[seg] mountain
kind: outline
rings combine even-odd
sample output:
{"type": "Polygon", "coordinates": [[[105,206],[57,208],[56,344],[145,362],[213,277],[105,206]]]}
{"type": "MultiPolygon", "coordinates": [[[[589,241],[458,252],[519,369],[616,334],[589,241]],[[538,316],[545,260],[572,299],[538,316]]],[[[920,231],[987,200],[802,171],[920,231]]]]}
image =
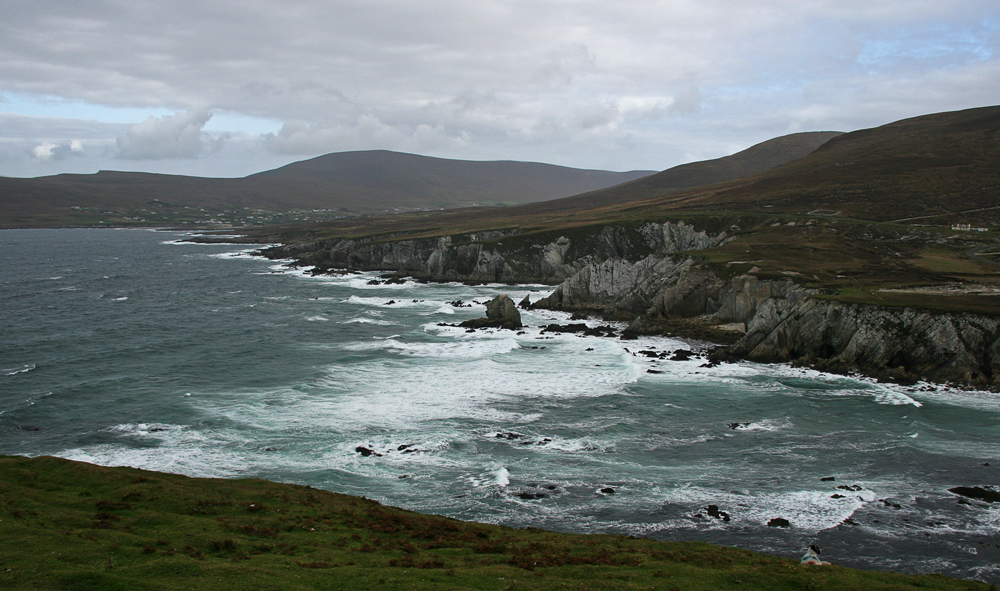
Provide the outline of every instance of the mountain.
{"type": "Polygon", "coordinates": [[[653,171],[615,172],[577,169],[537,163],[505,161],[460,161],[384,151],[361,151],[330,154],[241,178],[230,179],[127,172],[103,171],[90,175],[68,174],[28,179],[0,177],[0,225],[11,227],[97,222],[97,218],[106,219],[105,223],[168,220],[183,222],[259,209],[271,212],[324,209],[340,215],[391,213],[401,210],[436,209],[484,205],[520,204],[557,198],[611,186],[646,176],[653,171]],[[192,213],[200,208],[207,210],[201,214],[192,213]]]}
{"type": "Polygon", "coordinates": [[[1000,207],[1000,105],[916,117],[835,137],[808,156],[771,170],[726,184],[673,196],[661,196],[656,200],[662,207],[719,211],[759,211],[801,213],[817,210],[879,221],[908,221],[913,218],[971,215],[975,219],[1000,219],[997,212],[1000,207]]]}
{"type": "Polygon", "coordinates": [[[387,151],[367,151],[329,154],[250,176],[245,179],[263,198],[289,201],[294,193],[306,187],[314,189],[310,196],[316,206],[330,207],[331,202],[346,209],[405,208],[437,208],[474,205],[520,204],[548,200],[611,186],[649,175],[652,171],[612,172],[596,170],[584,170],[531,162],[501,161],[482,162],[442,159],[387,151]]]}
{"type": "Polygon", "coordinates": [[[684,164],[635,180],[611,187],[549,203],[543,210],[552,211],[565,207],[572,209],[616,204],[669,194],[755,175],[805,157],[830,140],[839,136],[842,132],[827,131],[798,133],[779,137],[758,144],[732,155],[715,159],[684,164]]]}

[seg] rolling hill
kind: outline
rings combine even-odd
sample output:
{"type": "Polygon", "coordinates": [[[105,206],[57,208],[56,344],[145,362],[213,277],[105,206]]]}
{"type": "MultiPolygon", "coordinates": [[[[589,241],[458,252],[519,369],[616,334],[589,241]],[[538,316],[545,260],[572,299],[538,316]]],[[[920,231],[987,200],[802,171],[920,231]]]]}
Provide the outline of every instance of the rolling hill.
{"type": "Polygon", "coordinates": [[[104,171],[89,175],[68,174],[28,179],[0,177],[0,227],[88,224],[183,223],[216,220],[234,225],[287,222],[288,217],[262,216],[247,217],[246,210],[264,210],[271,213],[298,210],[324,210],[323,214],[310,213],[308,219],[446,209],[487,205],[515,205],[545,202],[577,196],[542,209],[552,211],[618,203],[690,189],[752,175],[804,157],[840,132],[813,132],[788,135],[763,142],[731,156],[685,164],[655,174],[651,171],[615,172],[577,169],[537,163],[508,161],[479,162],[443,159],[379,150],[329,154],[237,179],[207,178],[160,174],[104,171]]]}
{"type": "Polygon", "coordinates": [[[330,154],[241,178],[207,178],[145,173],[103,171],[90,175],[68,174],[27,179],[0,177],[0,227],[68,225],[115,224],[168,221],[181,223],[223,218],[231,224],[249,223],[244,213],[249,209],[271,212],[325,209],[328,216],[391,213],[402,210],[439,209],[479,205],[511,205],[558,198],[614,185],[648,175],[653,171],[616,172],[576,169],[544,164],[507,161],[484,162],[451,160],[384,151],[362,151],[330,154]]]}
{"type": "MultiPolygon", "coordinates": [[[[297,233],[313,237],[366,235],[404,232],[413,236],[504,228],[543,232],[566,227],[685,216],[697,211],[705,214],[804,215],[809,214],[874,221],[915,221],[945,225],[955,223],[1000,224],[1000,105],[914,117],[874,128],[834,135],[806,155],[756,174],[692,188],[678,188],[698,165],[721,168],[719,160],[685,165],[614,187],[542,203],[503,208],[465,209],[438,213],[340,221],[269,234],[286,241],[298,240],[297,233]]],[[[742,158],[767,145],[767,141],[732,157],[742,158]]],[[[823,135],[807,136],[822,141],[823,135]]]]}
{"type": "Polygon", "coordinates": [[[684,164],[644,177],[615,186],[550,202],[546,206],[533,208],[538,211],[555,211],[563,208],[574,209],[617,204],[670,194],[742,178],[764,172],[807,156],[830,140],[839,136],[843,133],[828,131],[798,133],[779,137],[755,145],[733,155],[716,159],[684,164]]]}
{"type": "Polygon", "coordinates": [[[883,221],[906,221],[927,216],[946,218],[968,215],[970,220],[1000,220],[996,207],[1000,207],[1000,107],[994,106],[915,117],[833,138],[807,157],[760,174],[706,190],[686,193],[682,199],[670,200],[670,207],[684,209],[774,211],[802,213],[821,209],[865,219],[883,221]]]}

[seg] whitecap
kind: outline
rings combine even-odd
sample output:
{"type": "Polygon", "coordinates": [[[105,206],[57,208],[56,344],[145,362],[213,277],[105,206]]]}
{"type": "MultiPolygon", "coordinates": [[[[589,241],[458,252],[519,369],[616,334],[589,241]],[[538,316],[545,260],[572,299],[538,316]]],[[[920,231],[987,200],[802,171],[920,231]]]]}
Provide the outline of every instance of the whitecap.
{"type": "Polygon", "coordinates": [[[908,405],[912,405],[916,407],[921,407],[924,405],[902,392],[892,390],[885,388],[873,393],[873,397],[877,403],[885,405],[895,406],[908,405]]]}
{"type": "Polygon", "coordinates": [[[401,323],[391,321],[375,319],[376,318],[356,317],[340,322],[343,324],[366,324],[382,326],[397,326],[401,323]]]}
{"type": "Polygon", "coordinates": [[[308,316],[303,319],[311,322],[326,322],[330,320],[322,315],[315,315],[313,316],[308,316]]]}
{"type": "Polygon", "coordinates": [[[786,419],[779,420],[775,419],[765,419],[761,421],[732,423],[730,428],[735,431],[764,432],[772,432],[792,427],[793,425],[786,419]]]}
{"type": "Polygon", "coordinates": [[[235,438],[228,432],[195,430],[189,426],[163,423],[126,423],[109,427],[103,430],[123,437],[148,442],[139,447],[110,443],[71,449],[54,454],[64,458],[107,466],[123,466],[181,474],[198,477],[235,477],[247,471],[249,464],[243,457],[231,449],[245,446],[249,442],[244,438],[235,438]],[[158,445],[149,446],[154,440],[158,445]]]}
{"type": "Polygon", "coordinates": [[[348,350],[361,351],[383,350],[403,356],[425,358],[435,358],[451,360],[464,359],[479,359],[506,353],[519,348],[517,341],[512,338],[464,340],[439,342],[413,342],[397,340],[401,335],[393,335],[370,342],[362,342],[350,343],[343,347],[348,350]]]}
{"type": "Polygon", "coordinates": [[[261,250],[269,247],[265,245],[264,245],[246,249],[216,253],[205,255],[209,258],[225,259],[248,258],[252,258],[261,250]]]}
{"type": "Polygon", "coordinates": [[[11,376],[16,375],[21,373],[25,373],[36,369],[36,364],[26,364],[16,368],[9,368],[1,370],[3,376],[11,376]]]}

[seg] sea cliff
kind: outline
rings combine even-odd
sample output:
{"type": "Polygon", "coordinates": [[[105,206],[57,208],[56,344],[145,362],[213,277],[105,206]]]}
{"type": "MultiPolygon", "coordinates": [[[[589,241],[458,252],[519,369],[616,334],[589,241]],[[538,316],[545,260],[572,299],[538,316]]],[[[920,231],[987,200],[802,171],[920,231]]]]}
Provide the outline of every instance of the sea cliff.
{"type": "Polygon", "coordinates": [[[265,257],[291,259],[320,273],[347,271],[388,271],[429,281],[539,283],[556,286],[554,292],[531,307],[580,312],[631,322],[624,336],[670,332],[729,343],[712,354],[717,361],[744,359],[762,362],[792,362],[834,372],[857,372],[903,382],[926,380],[986,388],[1000,388],[1000,316],[838,302],[827,295],[796,282],[794,278],[761,277],[755,269],[732,275],[688,253],[712,248],[732,239],[725,229],[712,232],[679,222],[595,226],[570,232],[529,234],[511,230],[411,239],[386,236],[283,246],[264,250],[265,257]]]}

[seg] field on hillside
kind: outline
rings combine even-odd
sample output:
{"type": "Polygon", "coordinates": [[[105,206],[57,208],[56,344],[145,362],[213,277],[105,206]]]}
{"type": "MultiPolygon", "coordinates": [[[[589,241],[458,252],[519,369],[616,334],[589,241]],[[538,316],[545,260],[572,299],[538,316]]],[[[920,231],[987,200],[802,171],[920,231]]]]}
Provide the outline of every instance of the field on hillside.
{"type": "Polygon", "coordinates": [[[733,589],[897,589],[986,590],[988,585],[931,575],[910,576],[798,564],[798,560],[697,543],[671,543],[616,536],[558,534],[530,528],[522,530],[464,522],[386,507],[372,501],[305,487],[254,480],[199,479],[127,468],[106,468],[54,458],[0,457],[0,586],[9,590],[240,589],[539,589],[663,589],[706,590],[733,589]]]}

